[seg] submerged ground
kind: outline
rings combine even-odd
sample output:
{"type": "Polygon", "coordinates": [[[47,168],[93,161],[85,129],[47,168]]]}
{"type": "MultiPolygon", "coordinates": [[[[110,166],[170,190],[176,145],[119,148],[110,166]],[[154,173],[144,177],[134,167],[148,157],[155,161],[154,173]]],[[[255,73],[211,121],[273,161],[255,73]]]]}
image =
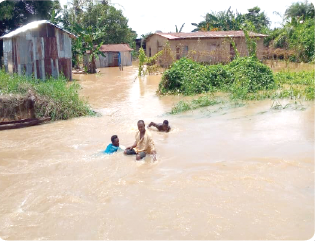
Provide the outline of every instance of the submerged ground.
{"type": "MultiPolygon", "coordinates": [[[[214,239],[310,239],[314,232],[314,102],[301,102],[302,108],[272,109],[273,101],[269,100],[250,102],[238,106],[220,105],[175,115],[167,114],[176,103],[184,98],[179,96],[158,97],[155,92],[162,76],[154,75],[137,79],[137,66],[130,66],[121,71],[117,68],[102,69],[100,74],[74,76],[82,87],[81,94],[86,97],[93,108],[103,116],[99,117],[85,117],[22,129],[0,132],[0,238],[5,239],[214,239]],[[134,142],[136,122],[142,118],[147,124],[151,121],[160,122],[168,118],[173,130],[166,134],[151,130],[158,153],[158,162],[152,163],[148,156],[145,161],[135,162],[135,158],[118,153],[111,156],[104,156],[99,153],[109,144],[111,135],[118,134],[121,145],[128,146],[134,142]]],[[[282,100],[283,106],[290,101],[282,100]]]]}

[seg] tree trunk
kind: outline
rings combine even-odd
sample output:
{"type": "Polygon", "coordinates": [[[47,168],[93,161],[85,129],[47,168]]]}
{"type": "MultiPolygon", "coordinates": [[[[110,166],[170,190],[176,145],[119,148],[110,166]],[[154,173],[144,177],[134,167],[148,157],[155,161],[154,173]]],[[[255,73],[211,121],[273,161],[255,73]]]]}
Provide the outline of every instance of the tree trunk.
{"type": "Polygon", "coordinates": [[[94,54],[91,52],[92,56],[91,63],[90,62],[88,72],[91,73],[96,73],[96,66],[94,54]]]}

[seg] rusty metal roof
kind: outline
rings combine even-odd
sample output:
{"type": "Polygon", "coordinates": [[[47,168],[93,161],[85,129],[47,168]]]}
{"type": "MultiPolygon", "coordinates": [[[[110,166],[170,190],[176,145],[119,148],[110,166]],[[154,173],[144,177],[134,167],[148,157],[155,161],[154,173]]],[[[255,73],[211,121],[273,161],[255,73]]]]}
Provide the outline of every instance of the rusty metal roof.
{"type": "MultiPolygon", "coordinates": [[[[235,37],[244,37],[244,32],[242,31],[213,31],[203,32],[199,31],[201,32],[179,33],[160,33],[158,32],[151,35],[151,36],[155,34],[159,35],[166,38],[170,40],[185,39],[205,38],[216,38],[235,37]]],[[[249,32],[249,35],[255,37],[265,37],[269,35],[267,35],[251,32],[249,32]]]]}
{"type": "Polygon", "coordinates": [[[0,39],[9,38],[10,38],[25,32],[29,30],[38,28],[39,25],[44,24],[49,24],[65,32],[72,38],[76,38],[77,37],[73,34],[52,23],[47,20],[41,20],[39,21],[34,21],[23,26],[5,35],[0,37],[0,39]]]}
{"type": "Polygon", "coordinates": [[[102,45],[100,49],[101,52],[117,52],[132,51],[133,49],[127,44],[110,44],[106,45],[102,45]]]}

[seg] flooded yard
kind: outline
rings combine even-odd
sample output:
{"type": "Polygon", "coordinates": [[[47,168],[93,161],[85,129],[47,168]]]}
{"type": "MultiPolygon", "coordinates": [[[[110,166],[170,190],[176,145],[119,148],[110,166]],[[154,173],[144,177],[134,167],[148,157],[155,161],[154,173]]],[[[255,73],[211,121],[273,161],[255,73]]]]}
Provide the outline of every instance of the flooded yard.
{"type": "Polygon", "coordinates": [[[287,109],[279,110],[271,109],[273,101],[269,100],[248,102],[245,106],[230,108],[226,106],[214,106],[176,115],[167,114],[176,103],[185,98],[180,96],[157,96],[156,92],[161,75],[154,75],[137,79],[137,66],[130,66],[121,71],[117,68],[101,68],[101,73],[93,75],[74,75],[82,87],[81,94],[101,116],[80,118],[21,129],[0,132],[0,238],[5,239],[197,239],[247,240],[260,239],[276,240],[283,239],[306,240],[314,236],[314,102],[303,102],[304,110],[287,109]],[[153,163],[148,155],[144,161],[136,162],[134,157],[117,153],[108,157],[100,153],[110,142],[110,137],[115,134],[119,136],[121,145],[128,146],[133,144],[138,119],[143,119],[147,125],[152,121],[161,123],[165,119],[169,120],[172,129],[170,133],[160,133],[150,128],[158,154],[158,161],[153,163]]]}

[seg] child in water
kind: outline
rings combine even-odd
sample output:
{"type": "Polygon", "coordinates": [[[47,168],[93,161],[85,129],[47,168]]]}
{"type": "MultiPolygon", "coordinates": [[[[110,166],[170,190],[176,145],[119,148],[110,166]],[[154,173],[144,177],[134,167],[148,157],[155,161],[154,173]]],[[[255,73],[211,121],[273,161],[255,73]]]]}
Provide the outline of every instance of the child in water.
{"type": "Polygon", "coordinates": [[[118,151],[122,151],[122,150],[119,146],[119,139],[117,135],[113,135],[111,138],[111,141],[112,143],[108,145],[106,149],[103,153],[106,154],[113,154],[113,153],[118,151]]]}
{"type": "Polygon", "coordinates": [[[148,127],[154,126],[155,127],[159,130],[157,131],[165,132],[169,132],[171,128],[169,125],[169,124],[168,120],[164,120],[163,123],[159,123],[157,124],[153,122],[150,123],[148,127]]]}

